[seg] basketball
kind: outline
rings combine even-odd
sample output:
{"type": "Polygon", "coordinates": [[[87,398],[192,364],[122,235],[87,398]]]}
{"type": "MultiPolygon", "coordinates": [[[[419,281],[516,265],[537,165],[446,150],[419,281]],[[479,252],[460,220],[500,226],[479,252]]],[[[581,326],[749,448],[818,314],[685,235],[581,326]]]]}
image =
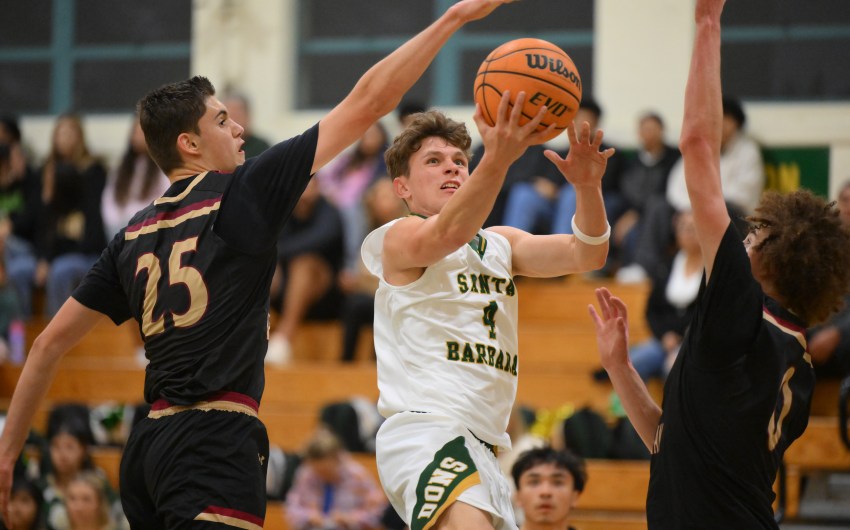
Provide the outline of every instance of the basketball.
{"type": "Polygon", "coordinates": [[[548,108],[538,130],[543,130],[554,122],[555,128],[546,138],[547,142],[565,130],[573,119],[578,109],[583,94],[580,76],[571,58],[557,46],[544,40],[532,38],[523,38],[507,42],[492,51],[482,63],[476,75],[474,86],[474,101],[480,105],[485,119],[491,127],[494,123],[503,91],[510,90],[511,108],[519,92],[524,90],[526,97],[522,111],[521,125],[534,118],[542,105],[548,108]]]}

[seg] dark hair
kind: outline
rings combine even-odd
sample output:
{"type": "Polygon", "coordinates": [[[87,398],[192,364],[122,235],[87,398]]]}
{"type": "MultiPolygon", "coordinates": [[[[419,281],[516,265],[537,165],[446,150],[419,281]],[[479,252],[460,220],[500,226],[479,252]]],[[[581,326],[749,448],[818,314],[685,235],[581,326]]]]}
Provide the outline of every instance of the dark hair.
{"type": "Polygon", "coordinates": [[[23,476],[19,475],[14,477],[10,494],[10,497],[19,492],[23,492],[32,498],[37,508],[34,521],[29,529],[40,529],[44,527],[43,521],[44,513],[42,506],[44,502],[43,493],[40,487],[33,481],[23,476]]]}
{"type": "Polygon", "coordinates": [[[649,120],[655,121],[663,130],[664,127],[664,122],[661,116],[657,113],[653,111],[648,111],[641,116],[639,120],[640,123],[649,120]]]}
{"type": "Polygon", "coordinates": [[[463,123],[452,120],[437,110],[430,110],[415,115],[409,126],[397,136],[385,154],[385,159],[389,176],[393,179],[409,173],[409,158],[421,148],[422,141],[429,137],[439,137],[445,139],[449,144],[462,150],[468,160],[471,155],[470,151],[471,141],[467,128],[463,123]]]}
{"type": "Polygon", "coordinates": [[[407,116],[418,113],[425,112],[427,109],[426,105],[418,101],[414,100],[408,100],[402,102],[397,111],[399,121],[403,121],[407,116]]]}
{"type": "Polygon", "coordinates": [[[144,165],[144,180],[140,192],[142,197],[148,197],[154,186],[160,177],[159,170],[156,164],[148,152],[142,153],[136,153],[133,148],[132,141],[132,137],[135,126],[135,122],[125,151],[115,173],[115,186],[114,191],[115,201],[120,205],[125,205],[129,199],[130,191],[135,171],[136,162],[139,157],[143,157],[144,165]]]}
{"type": "Polygon", "coordinates": [[[206,100],[215,94],[215,89],[206,77],[196,76],[187,80],[162,86],[150,92],[139,101],[137,106],[141,124],[151,156],[160,168],[167,174],[182,164],[182,159],[176,145],[176,139],[181,133],[189,132],[200,133],[198,123],[206,111],[206,100]]]}
{"type": "Polygon", "coordinates": [[[722,99],[723,115],[728,116],[734,119],[737,123],[739,129],[743,129],[746,122],[746,115],[740,102],[740,101],[734,98],[726,96],[722,99]]]}
{"type": "Polygon", "coordinates": [[[587,97],[582,99],[579,106],[580,109],[586,110],[592,113],[596,116],[597,120],[600,120],[603,114],[602,108],[595,100],[590,97],[587,97]]]}
{"type": "Polygon", "coordinates": [[[551,447],[536,448],[526,451],[519,455],[512,467],[511,472],[516,488],[520,490],[520,482],[522,475],[534,467],[545,464],[553,464],[556,468],[566,470],[571,474],[574,483],[573,487],[577,492],[582,492],[588,480],[586,468],[583,459],[571,452],[564,450],[556,450],[551,447]]]}
{"type": "Polygon", "coordinates": [[[798,315],[809,325],[820,323],[842,308],[844,296],[850,285],[850,232],[842,224],[834,202],[829,203],[807,190],[801,190],[785,195],[774,192],[766,192],[753,215],[747,218],[753,229],[760,228],[767,230],[767,236],[756,248],[760,254],[766,276],[776,289],[783,303],[789,310],[798,315]]]}
{"type": "Polygon", "coordinates": [[[14,143],[19,143],[21,140],[21,134],[18,119],[14,116],[10,114],[3,114],[0,118],[0,128],[4,129],[14,143]]]}

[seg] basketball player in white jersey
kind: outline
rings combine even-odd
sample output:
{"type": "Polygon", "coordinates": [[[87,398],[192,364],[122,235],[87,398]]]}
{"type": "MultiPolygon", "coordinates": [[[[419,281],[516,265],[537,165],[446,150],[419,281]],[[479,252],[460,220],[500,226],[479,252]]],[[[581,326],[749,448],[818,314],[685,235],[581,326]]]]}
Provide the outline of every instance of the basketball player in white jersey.
{"type": "Polygon", "coordinates": [[[517,335],[517,289],[513,276],[553,277],[600,268],[606,260],[610,232],[602,200],[601,179],[613,148],[600,153],[601,131],[591,137],[587,123],[578,132],[570,125],[570,150],[566,160],[549,150],[545,155],[578,191],[577,213],[573,221],[575,235],[536,236],[510,227],[481,228],[503,183],[508,168],[530,145],[543,143],[534,131],[543,116],[543,111],[527,124],[519,125],[523,93],[510,111],[507,93],[501,102],[495,126],[488,126],[478,108],[474,118],[486,149],[473,175],[468,174],[470,139],[465,126],[435,111],[418,114],[385,154],[396,193],[405,201],[412,215],[388,223],[370,234],[362,246],[363,261],[380,282],[376,295],[374,328],[380,394],[379,409],[387,419],[377,437],[377,459],[380,478],[390,501],[412,529],[515,529],[509,486],[494,457],[498,450],[511,448],[506,426],[516,393],[519,362],[517,335]]]}

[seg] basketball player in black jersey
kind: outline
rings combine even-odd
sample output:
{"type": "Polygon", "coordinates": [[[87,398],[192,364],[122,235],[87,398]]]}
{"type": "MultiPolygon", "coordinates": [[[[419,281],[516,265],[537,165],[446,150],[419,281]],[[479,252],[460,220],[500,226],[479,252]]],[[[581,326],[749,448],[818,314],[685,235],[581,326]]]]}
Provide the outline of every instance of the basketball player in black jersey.
{"type": "Polygon", "coordinates": [[[355,141],[378,119],[393,110],[451,35],[469,21],[480,19],[508,0],[464,0],[453,5],[440,19],[369,70],[346,98],[321,121],[301,135],[274,146],[256,158],[245,161],[241,126],[233,121],[206,78],[197,77],[157,89],[140,100],[139,113],[151,155],[173,183],[164,196],[142,211],[115,237],[73,295],[35,341],[16,389],[0,443],[0,506],[5,514],[15,461],[22,448],[31,421],[57,369],[61,356],[106,315],[118,325],[131,317],[138,321],[148,360],[144,393],[153,410],[132,432],[121,463],[121,490],[123,506],[133,529],[192,528],[262,528],[265,514],[265,477],[269,438],[256,414],[264,386],[263,357],[266,351],[270,284],[275,264],[276,237],[313,173],[355,141]]]}
{"type": "Polygon", "coordinates": [[[806,191],[765,195],[753,216],[744,242],[728,216],[720,185],[719,165],[722,118],[720,70],[720,17],[725,0],[696,0],[696,35],[685,99],[685,112],[680,144],[684,160],[687,185],[706,270],[694,317],[664,388],[663,409],[656,406],[628,359],[627,313],[625,305],[603,288],[596,292],[601,311],[590,310],[596,325],[601,359],[637,431],[653,454],[647,503],[647,516],[649,529],[778,529],[772,509],[774,480],[785,449],[806,429],[814,383],[811,359],[806,350],[805,328],[837,310],[850,279],[850,237],[840,224],[836,208],[806,191]]]}

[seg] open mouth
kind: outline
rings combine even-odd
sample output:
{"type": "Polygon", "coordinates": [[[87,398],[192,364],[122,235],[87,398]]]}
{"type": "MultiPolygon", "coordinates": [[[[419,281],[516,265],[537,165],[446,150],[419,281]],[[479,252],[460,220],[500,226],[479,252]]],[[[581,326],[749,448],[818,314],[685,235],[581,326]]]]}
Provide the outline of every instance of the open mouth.
{"type": "Polygon", "coordinates": [[[449,189],[457,190],[460,186],[460,183],[455,181],[450,181],[443,184],[440,189],[442,190],[449,189]]]}

